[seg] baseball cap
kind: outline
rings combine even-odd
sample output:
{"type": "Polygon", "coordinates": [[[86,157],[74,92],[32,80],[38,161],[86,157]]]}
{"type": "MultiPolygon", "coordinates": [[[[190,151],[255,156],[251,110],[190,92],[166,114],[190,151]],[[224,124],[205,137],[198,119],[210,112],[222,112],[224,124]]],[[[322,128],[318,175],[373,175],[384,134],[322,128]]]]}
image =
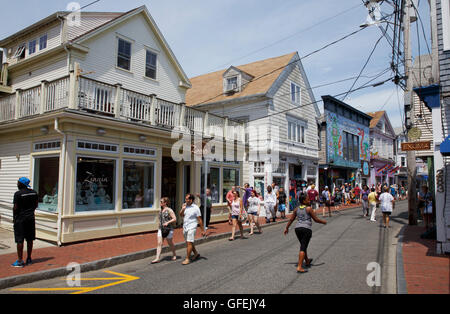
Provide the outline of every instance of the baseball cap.
{"type": "Polygon", "coordinates": [[[25,177],[20,177],[22,178],[19,178],[18,182],[22,183],[23,184],[28,187],[30,187],[29,182],[30,184],[30,180],[29,179],[25,177]]]}

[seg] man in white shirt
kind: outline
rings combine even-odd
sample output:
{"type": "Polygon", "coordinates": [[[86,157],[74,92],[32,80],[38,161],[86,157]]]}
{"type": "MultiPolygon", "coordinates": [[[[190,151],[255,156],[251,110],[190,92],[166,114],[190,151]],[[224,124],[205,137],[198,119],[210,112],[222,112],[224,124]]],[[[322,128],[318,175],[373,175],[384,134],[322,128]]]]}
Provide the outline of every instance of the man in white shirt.
{"type": "MultiPolygon", "coordinates": [[[[183,217],[183,232],[185,239],[187,243],[187,255],[185,259],[182,264],[187,265],[191,263],[190,257],[193,252],[194,256],[193,260],[197,260],[200,256],[196,249],[194,245],[196,231],[197,229],[197,224],[199,224],[201,229],[203,230],[203,222],[201,216],[201,212],[198,206],[194,204],[195,196],[191,194],[187,194],[185,198],[185,202],[180,213],[180,216],[183,217]]],[[[203,231],[202,230],[202,236],[204,236],[207,234],[203,231]]]]}
{"type": "Polygon", "coordinates": [[[389,193],[389,189],[390,188],[386,187],[384,189],[384,193],[381,194],[379,198],[380,204],[381,209],[383,214],[383,222],[384,228],[390,228],[389,225],[389,219],[395,205],[395,200],[393,196],[389,193]]]}

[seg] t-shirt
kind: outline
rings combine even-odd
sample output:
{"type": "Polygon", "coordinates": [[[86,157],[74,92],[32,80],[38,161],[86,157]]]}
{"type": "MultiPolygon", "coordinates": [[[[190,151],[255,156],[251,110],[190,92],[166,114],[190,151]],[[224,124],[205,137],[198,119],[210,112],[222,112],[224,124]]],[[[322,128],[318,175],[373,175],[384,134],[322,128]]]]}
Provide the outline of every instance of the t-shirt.
{"type": "Polygon", "coordinates": [[[310,201],[316,201],[318,195],[319,195],[317,191],[318,190],[312,189],[311,188],[308,192],[308,196],[310,201]]]}
{"type": "Polygon", "coordinates": [[[14,198],[13,202],[16,206],[17,203],[17,210],[14,214],[14,221],[21,219],[34,218],[34,213],[37,206],[38,199],[38,195],[36,191],[26,188],[28,189],[22,189],[18,191],[14,194],[14,198]]]}
{"type": "Polygon", "coordinates": [[[375,192],[371,192],[368,196],[369,203],[372,204],[376,204],[377,197],[377,193],[375,192]]]}
{"type": "Polygon", "coordinates": [[[258,207],[260,204],[260,199],[256,197],[250,197],[248,200],[249,207],[248,212],[249,213],[257,213],[258,211],[258,207]]]}
{"type": "Polygon", "coordinates": [[[370,193],[370,191],[368,190],[366,191],[364,190],[360,193],[362,193],[362,200],[366,201],[368,200],[368,196],[370,193]]]}
{"type": "Polygon", "coordinates": [[[279,192],[278,198],[279,204],[286,204],[286,200],[287,196],[286,196],[285,192],[279,192]]]}
{"type": "Polygon", "coordinates": [[[380,202],[381,205],[380,205],[382,212],[392,212],[393,208],[392,207],[392,202],[394,199],[392,195],[386,192],[384,193],[382,193],[379,198],[380,202]]]}
{"type": "Polygon", "coordinates": [[[358,187],[355,187],[354,190],[355,195],[359,196],[359,195],[361,191],[362,190],[358,187]]]}
{"type": "Polygon", "coordinates": [[[201,216],[201,212],[198,206],[194,204],[190,205],[192,206],[187,206],[184,212],[184,214],[183,227],[184,231],[192,230],[197,228],[198,221],[197,218],[201,216]]]}
{"type": "Polygon", "coordinates": [[[252,189],[250,188],[246,188],[243,196],[243,205],[245,206],[249,205],[247,203],[248,198],[252,195],[251,194],[252,189]]]}
{"type": "Polygon", "coordinates": [[[325,189],[322,193],[323,198],[327,201],[330,201],[330,193],[326,190],[325,189]]]}
{"type": "Polygon", "coordinates": [[[226,198],[227,200],[229,205],[231,205],[232,201],[233,203],[234,197],[232,190],[231,190],[227,193],[226,198]]]}

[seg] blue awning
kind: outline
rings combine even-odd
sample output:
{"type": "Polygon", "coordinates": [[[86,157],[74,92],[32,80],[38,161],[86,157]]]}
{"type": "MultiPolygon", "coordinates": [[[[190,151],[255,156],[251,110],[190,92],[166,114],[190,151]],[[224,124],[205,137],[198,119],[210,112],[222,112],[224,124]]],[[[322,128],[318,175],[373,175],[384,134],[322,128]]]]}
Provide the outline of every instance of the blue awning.
{"type": "Polygon", "coordinates": [[[433,108],[440,108],[440,86],[438,85],[432,85],[425,87],[420,87],[412,89],[416,92],[416,93],[422,102],[423,101],[430,109],[433,108]]]}
{"type": "Polygon", "coordinates": [[[450,156],[450,136],[448,136],[440,145],[440,151],[443,156],[450,156]]]}

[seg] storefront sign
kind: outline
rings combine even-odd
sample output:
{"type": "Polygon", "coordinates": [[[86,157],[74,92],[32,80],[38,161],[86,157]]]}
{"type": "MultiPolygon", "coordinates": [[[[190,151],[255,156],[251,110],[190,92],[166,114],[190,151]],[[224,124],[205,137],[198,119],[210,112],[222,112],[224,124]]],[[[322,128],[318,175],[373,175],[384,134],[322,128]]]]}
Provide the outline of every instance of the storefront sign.
{"type": "Polygon", "coordinates": [[[369,162],[367,161],[362,161],[361,164],[361,175],[364,177],[369,177],[370,175],[370,171],[369,162]]]}
{"type": "Polygon", "coordinates": [[[402,143],[402,151],[419,151],[430,150],[431,148],[431,143],[430,141],[426,141],[424,142],[418,142],[402,143]]]}

